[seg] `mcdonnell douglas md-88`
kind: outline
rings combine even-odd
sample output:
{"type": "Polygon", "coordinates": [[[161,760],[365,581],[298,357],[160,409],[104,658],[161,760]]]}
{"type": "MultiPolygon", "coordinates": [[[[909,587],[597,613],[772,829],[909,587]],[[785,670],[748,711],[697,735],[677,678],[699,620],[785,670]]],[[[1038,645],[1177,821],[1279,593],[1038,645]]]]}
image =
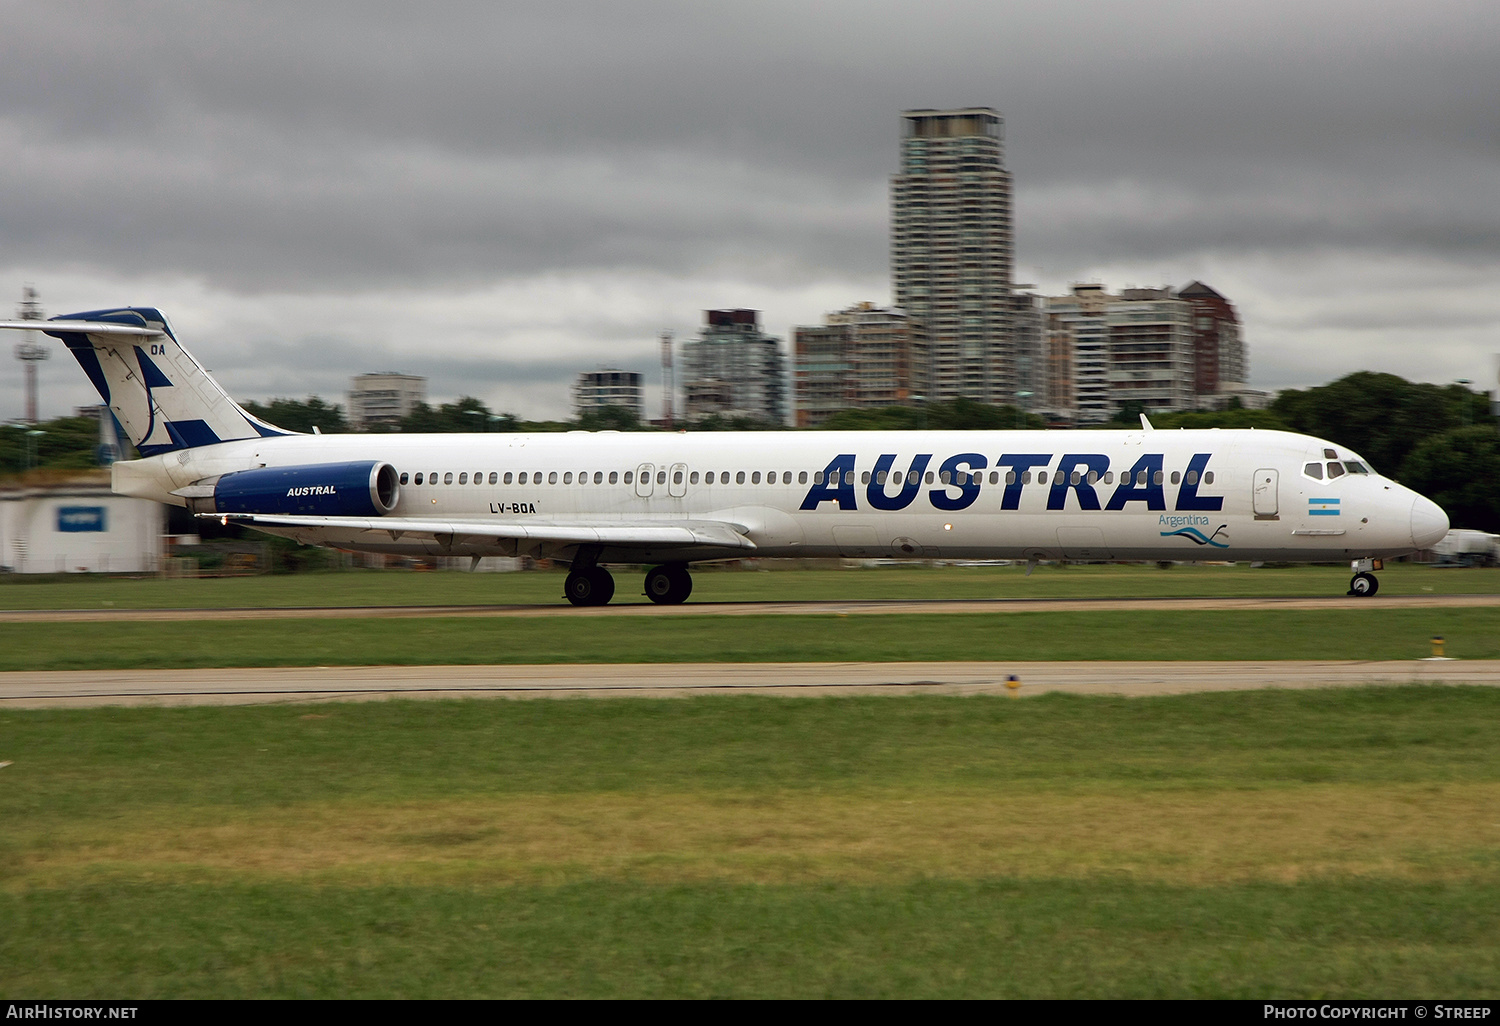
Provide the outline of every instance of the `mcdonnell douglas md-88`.
{"type": "Polygon", "coordinates": [[[691,592],[690,563],[748,557],[865,557],[1039,560],[1260,560],[1352,563],[1351,594],[1375,595],[1381,560],[1430,547],[1446,534],[1449,520],[1437,504],[1376,472],[1354,451],[1313,437],[1267,430],[1152,430],[1145,416],[1140,430],[802,432],[798,433],[302,434],[279,429],[245,412],[178,342],[164,315],[152,308],[120,308],[38,321],[0,322],[0,327],[42,331],[67,345],[135,445],[141,458],[114,463],[112,488],[318,546],[416,556],[533,555],[569,563],[564,596],[575,605],[603,605],[615,592],[607,564],[648,564],[644,592],[656,603],[681,603],[691,592]]]}

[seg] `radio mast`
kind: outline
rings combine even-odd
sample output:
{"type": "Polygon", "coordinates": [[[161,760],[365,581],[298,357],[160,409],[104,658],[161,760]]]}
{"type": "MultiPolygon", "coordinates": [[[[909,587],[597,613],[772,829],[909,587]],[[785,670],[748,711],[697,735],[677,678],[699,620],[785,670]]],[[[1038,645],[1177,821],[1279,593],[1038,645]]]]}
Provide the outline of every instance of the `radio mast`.
{"type": "MultiPolygon", "coordinates": [[[[25,332],[25,340],[16,345],[14,352],[17,359],[23,362],[25,370],[26,400],[25,423],[32,426],[38,422],[37,374],[36,363],[50,358],[50,348],[37,342],[35,332],[25,332]]],[[[43,317],[37,289],[27,284],[23,289],[23,298],[17,309],[17,319],[41,321],[43,317]]]]}

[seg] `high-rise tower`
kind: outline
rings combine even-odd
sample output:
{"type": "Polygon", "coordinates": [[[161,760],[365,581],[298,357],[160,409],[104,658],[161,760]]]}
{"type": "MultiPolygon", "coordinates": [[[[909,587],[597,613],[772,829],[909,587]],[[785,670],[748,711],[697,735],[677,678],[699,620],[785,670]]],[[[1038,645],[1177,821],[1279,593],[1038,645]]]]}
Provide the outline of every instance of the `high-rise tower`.
{"type": "Polygon", "coordinates": [[[902,113],[901,171],[892,178],[893,224],[892,266],[896,305],[925,325],[929,348],[929,399],[946,400],[961,396],[998,404],[1015,402],[1017,385],[1014,347],[1010,332],[1013,258],[1011,181],[1003,160],[1003,119],[991,107],[950,110],[910,110],[902,113]]]}

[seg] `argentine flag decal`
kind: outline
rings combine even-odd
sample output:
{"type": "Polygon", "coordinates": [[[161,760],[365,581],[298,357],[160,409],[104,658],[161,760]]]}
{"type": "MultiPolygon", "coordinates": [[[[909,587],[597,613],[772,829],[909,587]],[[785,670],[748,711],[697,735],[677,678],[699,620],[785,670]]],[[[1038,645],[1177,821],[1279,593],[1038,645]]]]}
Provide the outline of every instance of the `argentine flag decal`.
{"type": "Polygon", "coordinates": [[[1309,498],[1309,515],[1320,516],[1340,516],[1339,498],[1309,498]]]}

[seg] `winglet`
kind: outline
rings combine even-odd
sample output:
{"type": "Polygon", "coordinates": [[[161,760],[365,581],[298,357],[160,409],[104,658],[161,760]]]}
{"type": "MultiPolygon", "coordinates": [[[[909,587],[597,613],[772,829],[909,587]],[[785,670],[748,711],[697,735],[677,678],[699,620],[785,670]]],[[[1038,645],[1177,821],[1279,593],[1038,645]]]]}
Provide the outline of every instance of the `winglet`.
{"type": "Polygon", "coordinates": [[[1147,431],[1154,430],[1153,426],[1150,422],[1145,414],[1141,412],[1140,417],[1142,428],[1147,431]]]}

